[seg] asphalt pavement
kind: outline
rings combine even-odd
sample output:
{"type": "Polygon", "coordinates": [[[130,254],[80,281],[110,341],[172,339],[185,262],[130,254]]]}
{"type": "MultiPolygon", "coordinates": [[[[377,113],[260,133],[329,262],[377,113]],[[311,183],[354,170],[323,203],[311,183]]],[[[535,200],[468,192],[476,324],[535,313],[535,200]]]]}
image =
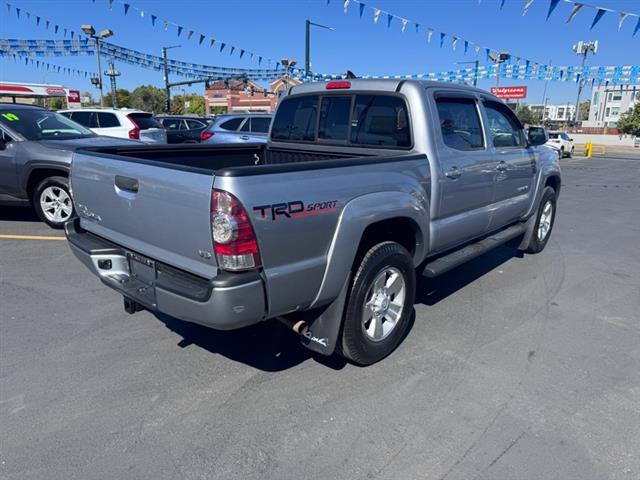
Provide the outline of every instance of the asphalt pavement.
{"type": "Polygon", "coordinates": [[[562,160],[564,180],[555,227],[546,250],[538,255],[519,255],[513,245],[504,246],[434,281],[420,280],[412,330],[404,342],[390,357],[372,367],[360,368],[336,359],[312,356],[285,327],[274,321],[233,332],[219,332],[144,311],[130,316],[123,311],[121,297],[104,286],[73,257],[64,240],[1,237],[7,235],[51,237],[62,235],[38,222],[28,209],[0,208],[0,477],[7,480],[176,479],[332,479],[539,480],[640,479],[640,152],[627,151],[602,158],[562,160]]]}

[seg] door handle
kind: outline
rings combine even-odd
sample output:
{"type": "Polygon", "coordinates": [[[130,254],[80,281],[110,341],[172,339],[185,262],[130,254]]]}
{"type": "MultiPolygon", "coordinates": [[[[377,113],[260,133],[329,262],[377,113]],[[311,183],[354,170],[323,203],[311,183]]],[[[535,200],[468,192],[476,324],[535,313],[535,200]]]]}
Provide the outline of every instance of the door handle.
{"type": "Polygon", "coordinates": [[[508,164],[504,161],[500,161],[496,168],[497,171],[504,171],[508,169],[508,164]]]}
{"type": "Polygon", "coordinates": [[[251,138],[247,135],[242,135],[239,137],[243,140],[248,140],[251,138]]]}
{"type": "Polygon", "coordinates": [[[458,167],[454,166],[452,166],[449,170],[445,172],[445,176],[450,179],[456,179],[460,177],[462,173],[458,167]]]}
{"type": "Polygon", "coordinates": [[[115,175],[115,186],[119,189],[127,192],[134,193],[138,193],[139,184],[138,180],[134,178],[119,175],[115,175]]]}

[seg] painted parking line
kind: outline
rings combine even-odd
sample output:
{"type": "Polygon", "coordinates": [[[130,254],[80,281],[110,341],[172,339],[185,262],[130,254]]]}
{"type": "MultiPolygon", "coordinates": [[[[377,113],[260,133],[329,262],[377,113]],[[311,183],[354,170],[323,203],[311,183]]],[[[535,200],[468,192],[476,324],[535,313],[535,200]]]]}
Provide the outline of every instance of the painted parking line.
{"type": "Polygon", "coordinates": [[[55,241],[63,241],[67,239],[63,236],[46,236],[24,235],[20,235],[0,234],[0,239],[24,240],[32,240],[55,241]]]}

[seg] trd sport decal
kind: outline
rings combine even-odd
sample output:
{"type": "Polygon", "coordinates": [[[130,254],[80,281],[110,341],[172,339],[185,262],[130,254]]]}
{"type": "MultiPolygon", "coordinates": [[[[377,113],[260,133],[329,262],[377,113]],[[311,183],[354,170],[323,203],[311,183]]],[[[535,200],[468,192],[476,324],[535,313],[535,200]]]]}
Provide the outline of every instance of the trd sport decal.
{"type": "Polygon", "coordinates": [[[268,205],[262,205],[253,207],[254,212],[259,212],[259,216],[264,219],[270,218],[273,222],[281,217],[288,218],[297,218],[335,212],[337,209],[337,200],[331,201],[310,203],[306,205],[301,201],[295,201],[284,203],[280,203],[268,205]]]}

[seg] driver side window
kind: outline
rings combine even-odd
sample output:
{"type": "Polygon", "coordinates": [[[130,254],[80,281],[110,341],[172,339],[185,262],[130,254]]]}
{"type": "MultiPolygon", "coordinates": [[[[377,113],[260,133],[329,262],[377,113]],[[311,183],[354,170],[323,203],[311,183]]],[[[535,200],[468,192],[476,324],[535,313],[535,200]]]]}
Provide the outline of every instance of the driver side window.
{"type": "Polygon", "coordinates": [[[526,138],[519,122],[506,105],[494,102],[485,102],[484,105],[488,123],[488,129],[492,139],[493,146],[497,148],[512,147],[526,147],[526,138]]]}

